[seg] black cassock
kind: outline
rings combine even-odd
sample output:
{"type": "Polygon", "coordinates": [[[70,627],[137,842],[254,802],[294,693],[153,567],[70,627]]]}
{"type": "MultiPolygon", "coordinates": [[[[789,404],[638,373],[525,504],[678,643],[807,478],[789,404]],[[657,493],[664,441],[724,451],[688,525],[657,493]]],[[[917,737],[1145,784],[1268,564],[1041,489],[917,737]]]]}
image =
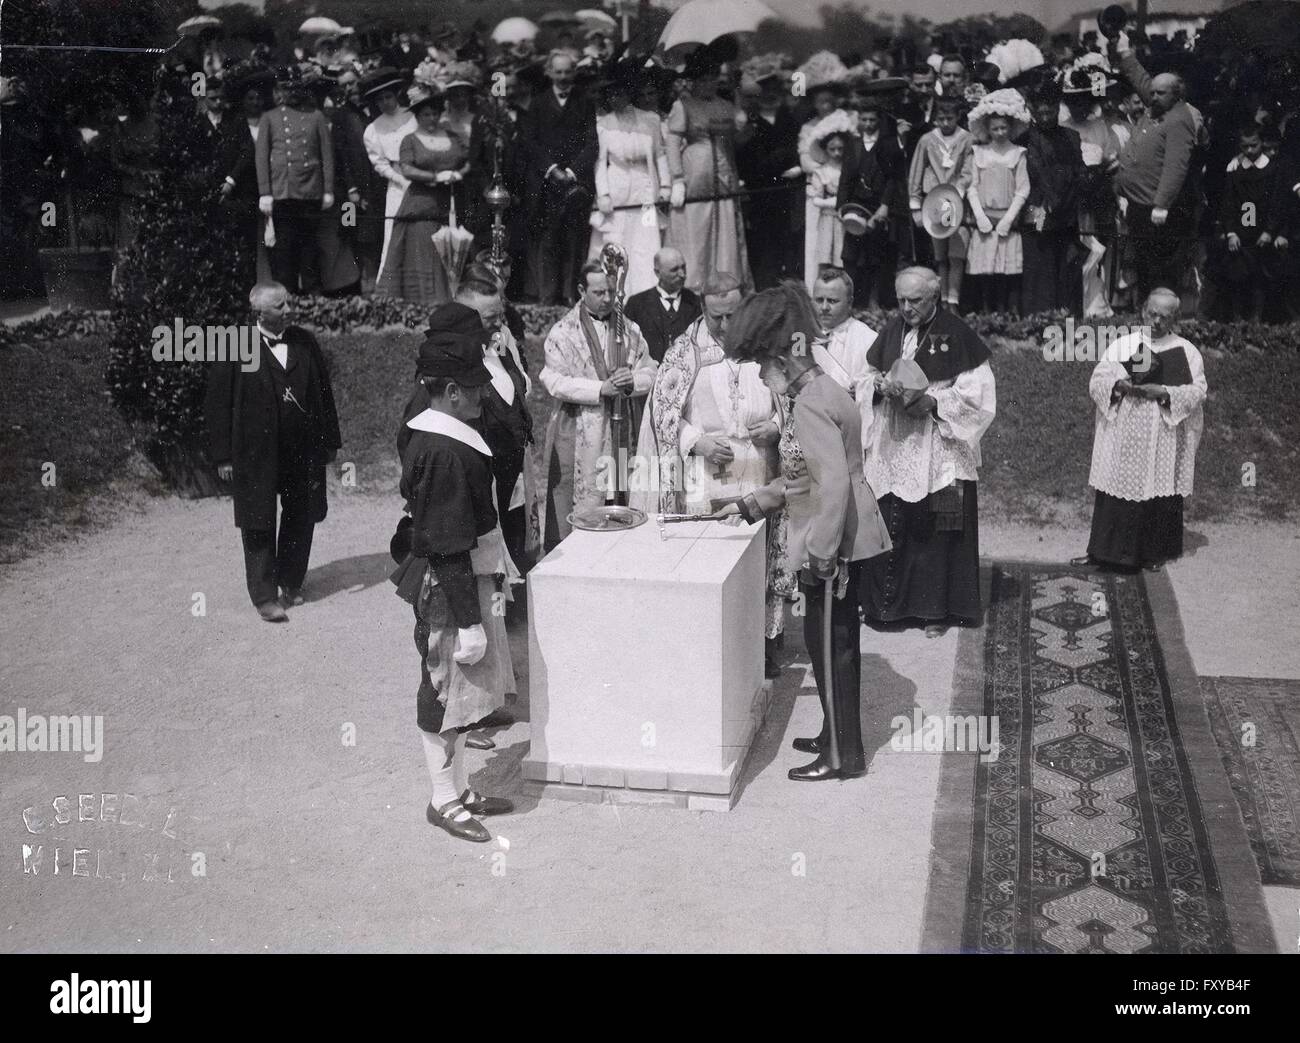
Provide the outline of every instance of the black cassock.
{"type": "MultiPolygon", "coordinates": [[[[864,562],[860,594],[865,616],[875,622],[894,622],[907,620],[976,622],[982,615],[980,599],[977,481],[960,481],[913,504],[889,493],[877,499],[894,547],[889,553],[864,562]]],[[[961,319],[940,307],[929,325],[918,331],[918,348],[914,359],[932,383],[953,378],[986,362],[990,356],[987,346],[961,319]]],[[[907,329],[902,317],[896,316],[887,323],[867,354],[869,363],[886,374],[900,356],[907,329]]]]}

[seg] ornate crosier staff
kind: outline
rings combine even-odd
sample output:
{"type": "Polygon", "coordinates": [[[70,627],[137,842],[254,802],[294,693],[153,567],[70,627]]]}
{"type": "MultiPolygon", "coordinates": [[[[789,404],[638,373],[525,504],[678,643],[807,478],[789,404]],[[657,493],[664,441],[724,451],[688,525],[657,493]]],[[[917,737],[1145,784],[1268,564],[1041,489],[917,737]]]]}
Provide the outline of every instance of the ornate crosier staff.
{"type": "Polygon", "coordinates": [[[506,259],[506,231],[504,225],[504,213],[510,206],[512,201],[511,194],[504,184],[502,173],[502,165],[505,133],[510,122],[505,96],[498,95],[493,98],[494,132],[493,155],[493,179],[483,193],[485,202],[493,214],[491,235],[490,264],[498,274],[504,270],[506,259]]]}
{"type": "MultiPolygon", "coordinates": [[[[624,314],[625,282],[628,265],[627,253],[619,244],[610,242],[602,248],[600,257],[613,298],[613,311],[610,322],[610,334],[607,358],[610,373],[629,364],[624,314]]],[[[632,388],[610,398],[611,451],[615,462],[614,503],[620,506],[628,506],[627,472],[631,441],[630,436],[630,399],[632,388]]]]}

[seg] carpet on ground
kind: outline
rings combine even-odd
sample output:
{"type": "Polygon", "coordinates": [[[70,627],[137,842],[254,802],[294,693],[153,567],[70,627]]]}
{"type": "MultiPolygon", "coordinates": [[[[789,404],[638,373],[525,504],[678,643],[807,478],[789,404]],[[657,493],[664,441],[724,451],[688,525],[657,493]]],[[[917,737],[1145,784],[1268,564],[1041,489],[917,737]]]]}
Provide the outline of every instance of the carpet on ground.
{"type": "Polygon", "coordinates": [[[1205,677],[1200,680],[1214,734],[1264,885],[1300,886],[1300,680],[1229,677],[1205,677]]]}
{"type": "Polygon", "coordinates": [[[1261,951],[1272,947],[1266,912],[1244,835],[1233,807],[1185,649],[1172,590],[1165,576],[1103,574],[1059,565],[998,563],[992,566],[987,618],[982,637],[982,713],[998,717],[998,758],[963,761],[973,818],[963,830],[946,821],[947,839],[935,847],[949,887],[962,889],[961,909],[940,946],[971,952],[1144,953],[1261,951]]]}

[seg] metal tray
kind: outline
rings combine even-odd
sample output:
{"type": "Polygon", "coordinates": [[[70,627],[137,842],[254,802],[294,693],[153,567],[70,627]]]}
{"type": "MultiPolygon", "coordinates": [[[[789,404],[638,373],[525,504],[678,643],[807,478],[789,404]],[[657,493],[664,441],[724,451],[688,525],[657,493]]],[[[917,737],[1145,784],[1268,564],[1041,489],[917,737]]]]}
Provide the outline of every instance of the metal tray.
{"type": "Polygon", "coordinates": [[[645,523],[649,516],[643,511],[630,507],[611,505],[599,507],[583,508],[568,515],[568,522],[573,528],[589,531],[607,532],[624,531],[637,527],[645,523]]]}

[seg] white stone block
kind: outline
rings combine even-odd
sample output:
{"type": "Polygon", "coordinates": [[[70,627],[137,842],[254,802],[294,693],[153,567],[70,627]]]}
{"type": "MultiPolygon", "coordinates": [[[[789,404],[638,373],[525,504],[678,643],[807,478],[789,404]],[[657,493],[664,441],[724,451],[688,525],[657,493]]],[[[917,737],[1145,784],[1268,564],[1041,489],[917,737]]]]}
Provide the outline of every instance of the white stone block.
{"type": "Polygon", "coordinates": [[[703,776],[716,780],[713,792],[729,793],[755,733],[755,696],[762,688],[765,546],[764,525],[732,527],[711,522],[669,526],[662,540],[653,520],[637,529],[615,533],[574,532],[528,575],[529,610],[531,761],[703,776]]]}

